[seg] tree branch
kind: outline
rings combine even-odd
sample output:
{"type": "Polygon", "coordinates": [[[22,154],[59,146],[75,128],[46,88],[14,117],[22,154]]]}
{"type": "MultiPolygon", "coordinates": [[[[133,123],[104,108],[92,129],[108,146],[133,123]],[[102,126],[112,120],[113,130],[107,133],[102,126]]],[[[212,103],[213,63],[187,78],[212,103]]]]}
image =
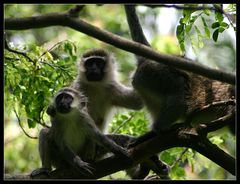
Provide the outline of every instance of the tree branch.
{"type": "MultiPolygon", "coordinates": [[[[44,179],[42,178],[55,179],[71,178],[74,179],[97,179],[127,168],[131,167],[143,161],[151,156],[164,150],[169,149],[175,147],[184,147],[191,148],[197,151],[220,166],[225,169],[232,174],[235,175],[235,158],[229,155],[212,143],[205,137],[204,137],[196,132],[198,131],[194,128],[188,127],[180,127],[176,129],[173,129],[168,132],[163,133],[129,150],[129,152],[134,162],[131,166],[129,163],[118,157],[114,156],[101,160],[91,165],[95,168],[92,176],[84,176],[79,173],[77,173],[70,168],[58,169],[51,172],[49,177],[44,176],[40,176],[33,179],[44,179]]],[[[16,177],[8,175],[7,179],[16,179],[16,177]]],[[[26,174],[19,177],[27,178],[26,174]]],[[[31,179],[28,173],[28,179],[31,179]]]]}
{"type": "Polygon", "coordinates": [[[160,4],[156,5],[144,5],[151,8],[174,8],[180,10],[206,10],[217,11],[221,13],[222,13],[222,10],[218,8],[213,7],[199,6],[195,7],[189,6],[179,5],[171,4],[173,5],[165,4],[160,4]]]}
{"type": "Polygon", "coordinates": [[[170,55],[159,53],[148,47],[142,44],[131,41],[109,32],[98,28],[85,22],[86,21],[69,16],[69,13],[52,13],[39,16],[23,18],[5,18],[5,30],[22,30],[55,26],[66,26],[86,34],[97,39],[107,43],[115,46],[126,51],[148,58],[157,62],[161,63],[204,76],[213,79],[232,84],[235,84],[235,74],[222,71],[210,68],[199,64],[195,62],[188,59],[170,55]]]}
{"type": "Polygon", "coordinates": [[[28,57],[26,53],[14,50],[9,47],[7,42],[5,38],[5,49],[9,51],[10,52],[20,55],[21,55],[26,58],[35,65],[35,63],[29,56],[28,57]]]}
{"type": "Polygon", "coordinates": [[[13,110],[17,118],[18,122],[19,125],[22,130],[26,136],[32,139],[36,139],[39,137],[29,135],[23,127],[21,123],[21,121],[19,115],[18,116],[16,109],[15,111],[15,107],[13,110]]]}

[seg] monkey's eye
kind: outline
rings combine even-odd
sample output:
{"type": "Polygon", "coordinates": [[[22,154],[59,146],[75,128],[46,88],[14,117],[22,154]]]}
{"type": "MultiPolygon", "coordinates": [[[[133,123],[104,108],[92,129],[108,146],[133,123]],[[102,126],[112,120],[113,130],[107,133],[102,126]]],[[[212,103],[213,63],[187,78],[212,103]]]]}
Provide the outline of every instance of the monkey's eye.
{"type": "Polygon", "coordinates": [[[104,68],[106,63],[104,59],[98,58],[90,58],[92,59],[88,59],[84,64],[85,67],[87,68],[91,68],[97,66],[99,68],[104,68]]]}

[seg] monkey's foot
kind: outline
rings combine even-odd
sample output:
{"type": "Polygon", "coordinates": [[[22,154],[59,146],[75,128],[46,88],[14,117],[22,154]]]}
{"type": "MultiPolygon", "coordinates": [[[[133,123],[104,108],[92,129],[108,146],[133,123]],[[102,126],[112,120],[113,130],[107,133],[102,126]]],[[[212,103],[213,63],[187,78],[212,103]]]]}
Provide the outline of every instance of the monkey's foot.
{"type": "Polygon", "coordinates": [[[158,176],[159,176],[163,179],[170,179],[169,175],[170,167],[166,164],[161,161],[157,162],[157,164],[160,169],[158,174],[157,172],[158,176]]]}
{"type": "Polygon", "coordinates": [[[40,168],[36,169],[33,171],[32,172],[30,175],[30,177],[35,179],[41,177],[42,179],[45,175],[46,178],[50,176],[50,171],[46,168],[40,168]]]}

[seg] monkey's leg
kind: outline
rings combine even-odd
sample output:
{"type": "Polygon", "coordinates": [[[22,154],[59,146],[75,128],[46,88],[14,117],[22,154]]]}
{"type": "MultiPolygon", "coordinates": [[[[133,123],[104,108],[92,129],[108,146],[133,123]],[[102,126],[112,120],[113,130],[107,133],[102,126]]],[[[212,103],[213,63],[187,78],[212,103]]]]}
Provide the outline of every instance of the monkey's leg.
{"type": "Polygon", "coordinates": [[[85,162],[77,155],[65,144],[63,144],[62,147],[61,151],[63,155],[65,160],[72,166],[81,173],[87,175],[92,174],[90,175],[94,174],[92,172],[94,169],[89,163],[85,162]]]}
{"type": "Polygon", "coordinates": [[[51,148],[48,136],[49,134],[49,129],[45,128],[40,131],[39,138],[39,151],[42,164],[42,167],[34,170],[33,172],[32,170],[31,176],[32,178],[41,175],[49,175],[49,173],[51,170],[51,154],[50,152],[52,148],[51,148]]]}
{"type": "MultiPolygon", "coordinates": [[[[168,177],[169,171],[169,166],[160,160],[159,159],[157,155],[153,155],[142,162],[138,165],[134,167],[127,170],[126,171],[129,176],[133,179],[141,179],[145,178],[148,174],[151,168],[157,175],[164,179],[169,179],[169,175],[168,177]]],[[[118,134],[107,134],[108,137],[113,140],[118,144],[122,146],[123,147],[128,147],[130,141],[131,142],[133,141],[137,138],[128,135],[118,134]]],[[[102,153],[100,154],[103,154],[103,150],[102,153]]]]}

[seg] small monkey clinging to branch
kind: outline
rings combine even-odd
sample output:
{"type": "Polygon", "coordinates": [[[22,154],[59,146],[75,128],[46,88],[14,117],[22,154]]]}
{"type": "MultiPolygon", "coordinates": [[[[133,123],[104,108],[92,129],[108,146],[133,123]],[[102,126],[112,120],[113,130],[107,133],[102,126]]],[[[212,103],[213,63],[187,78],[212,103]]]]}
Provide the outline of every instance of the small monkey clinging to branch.
{"type": "Polygon", "coordinates": [[[53,102],[49,107],[47,111],[51,118],[52,125],[50,129],[42,129],[40,133],[39,142],[39,150],[42,163],[42,168],[36,170],[31,174],[34,176],[42,172],[50,172],[53,165],[57,168],[69,166],[68,165],[73,167],[78,171],[84,174],[92,174],[93,169],[87,161],[93,161],[96,153],[95,148],[96,144],[102,146],[106,149],[126,159],[129,159],[127,151],[99,131],[91,117],[89,115],[87,109],[87,99],[79,92],[71,88],[62,88],[55,96],[53,102]]]}

